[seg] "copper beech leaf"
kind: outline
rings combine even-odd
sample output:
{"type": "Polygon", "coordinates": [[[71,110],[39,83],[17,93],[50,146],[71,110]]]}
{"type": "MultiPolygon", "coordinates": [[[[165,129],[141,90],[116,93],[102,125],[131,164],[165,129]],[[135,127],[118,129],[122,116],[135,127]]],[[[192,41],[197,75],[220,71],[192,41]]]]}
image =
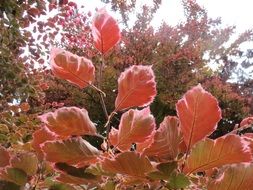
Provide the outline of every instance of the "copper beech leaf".
{"type": "Polygon", "coordinates": [[[56,177],[56,180],[63,183],[64,184],[73,184],[80,185],[89,183],[90,181],[86,179],[73,176],[62,173],[60,175],[56,177]]]}
{"type": "Polygon", "coordinates": [[[42,150],[45,154],[45,159],[50,162],[56,163],[60,162],[70,164],[68,165],[73,165],[77,167],[82,167],[86,165],[87,163],[91,163],[97,159],[95,158],[99,155],[99,151],[89,143],[85,140],[84,140],[80,137],[76,138],[73,138],[65,140],[61,140],[45,142],[42,146],[42,150]]]}
{"type": "Polygon", "coordinates": [[[41,128],[35,131],[32,136],[33,136],[32,145],[33,148],[36,152],[38,156],[38,158],[43,159],[44,156],[42,150],[41,151],[41,146],[44,142],[54,140],[56,139],[56,136],[52,133],[45,127],[41,127],[41,128]]]}
{"type": "Polygon", "coordinates": [[[140,178],[145,177],[145,174],[150,172],[154,170],[154,169],[147,157],[138,153],[134,152],[122,152],[124,153],[120,153],[113,159],[111,159],[105,158],[103,162],[102,163],[102,168],[107,172],[111,172],[111,173],[127,175],[137,177],[135,178],[142,177],[140,178]]]}
{"type": "Polygon", "coordinates": [[[3,167],[7,167],[5,166],[9,165],[10,157],[9,153],[4,147],[0,146],[0,168],[3,167]]]}
{"type": "Polygon", "coordinates": [[[152,69],[152,66],[134,65],[127,69],[122,73],[121,74],[118,80],[118,94],[116,98],[115,105],[115,111],[118,111],[132,107],[145,106],[150,104],[153,100],[156,95],[156,85],[154,73],[152,69]]]}
{"type": "MultiPolygon", "coordinates": [[[[146,148],[144,149],[143,154],[144,154],[150,157],[155,157],[160,159],[171,160],[172,160],[177,157],[179,149],[179,145],[182,140],[182,136],[180,132],[179,123],[177,117],[167,116],[164,120],[160,125],[159,129],[156,131],[153,139],[151,144],[146,148]]],[[[138,148],[138,143],[137,146],[138,148]]]]}
{"type": "Polygon", "coordinates": [[[134,143],[138,143],[143,142],[150,138],[152,133],[155,129],[155,120],[153,116],[151,115],[149,107],[148,107],[141,110],[132,110],[132,109],[124,113],[121,118],[118,130],[114,129],[113,128],[112,133],[110,136],[112,139],[111,143],[118,149],[122,151],[126,151],[130,149],[133,142],[134,143]]]}
{"type": "Polygon", "coordinates": [[[242,137],[235,135],[226,135],[215,140],[207,139],[201,141],[194,146],[189,156],[186,161],[186,166],[184,172],[187,173],[194,173],[207,170],[216,167],[220,167],[224,165],[244,162],[248,162],[252,161],[251,151],[248,146],[249,144],[242,137]]]}
{"type": "Polygon", "coordinates": [[[207,189],[210,190],[252,190],[253,184],[252,175],[253,177],[253,164],[247,163],[243,164],[240,164],[227,167],[223,175],[219,178],[215,180],[212,180],[208,185],[207,189]]]}
{"type": "Polygon", "coordinates": [[[90,119],[88,115],[88,113],[86,109],[82,109],[75,107],[63,107],[58,109],[54,112],[49,112],[44,114],[39,117],[41,121],[45,123],[48,129],[58,135],[58,136],[67,137],[75,135],[79,136],[80,135],[95,135],[96,133],[96,128],[94,124],[90,119]]]}
{"type": "Polygon", "coordinates": [[[23,153],[18,153],[13,157],[12,157],[10,161],[13,168],[15,168],[19,169],[23,171],[28,175],[26,176],[32,176],[36,174],[37,172],[39,163],[38,159],[34,153],[28,152],[21,152],[23,153]]]}
{"type": "Polygon", "coordinates": [[[77,168],[73,166],[71,166],[65,163],[60,163],[60,162],[55,164],[55,168],[58,168],[56,169],[62,171],[62,172],[72,176],[78,177],[90,180],[92,179],[96,179],[97,177],[91,173],[87,172],[86,171],[87,166],[79,168],[77,168]]]}
{"type": "Polygon", "coordinates": [[[187,149],[191,148],[195,143],[201,140],[209,135],[217,128],[217,124],[221,118],[221,111],[218,105],[217,99],[209,93],[203,89],[201,85],[199,85],[194,87],[185,94],[182,99],[180,99],[176,105],[177,112],[181,125],[181,129],[187,149]]]}
{"type": "Polygon", "coordinates": [[[253,154],[253,133],[246,133],[241,137],[245,138],[243,139],[249,143],[249,146],[251,150],[252,156],[253,154]]]}
{"type": "Polygon", "coordinates": [[[240,128],[249,127],[251,125],[253,125],[253,117],[248,117],[244,119],[243,119],[240,124],[240,128]]]}
{"type": "Polygon", "coordinates": [[[78,56],[67,51],[58,48],[54,48],[51,50],[50,61],[51,65],[51,69],[54,75],[62,79],[64,79],[80,87],[80,88],[84,88],[91,84],[95,77],[95,68],[91,61],[83,57],[78,56]]]}
{"type": "Polygon", "coordinates": [[[98,10],[94,18],[93,17],[92,28],[92,35],[94,40],[94,44],[97,49],[103,54],[107,53],[107,52],[117,44],[121,38],[121,35],[119,27],[116,20],[111,16],[108,14],[105,8],[103,8],[98,10]]]}

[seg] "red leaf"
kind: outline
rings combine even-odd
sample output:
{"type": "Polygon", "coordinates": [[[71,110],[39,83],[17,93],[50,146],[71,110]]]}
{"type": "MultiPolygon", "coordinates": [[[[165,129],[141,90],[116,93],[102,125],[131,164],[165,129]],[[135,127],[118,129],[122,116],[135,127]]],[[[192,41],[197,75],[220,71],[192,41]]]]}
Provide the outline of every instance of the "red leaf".
{"type": "Polygon", "coordinates": [[[42,150],[41,151],[41,146],[44,142],[54,140],[56,139],[56,136],[44,127],[43,127],[39,129],[34,132],[33,135],[32,146],[37,153],[38,157],[38,158],[43,159],[44,156],[42,150]]]}
{"type": "Polygon", "coordinates": [[[153,100],[156,95],[156,86],[155,77],[152,69],[151,66],[134,65],[129,68],[122,73],[121,74],[118,80],[118,94],[115,103],[115,111],[117,111],[137,106],[145,106],[150,104],[153,100]]]}
{"type": "Polygon", "coordinates": [[[0,146],[0,156],[1,154],[0,159],[0,168],[3,167],[5,167],[9,165],[10,156],[9,153],[4,147],[0,146]]]}
{"type": "Polygon", "coordinates": [[[26,102],[24,102],[20,104],[20,109],[24,112],[26,112],[30,110],[30,105],[26,102]]]}
{"type": "Polygon", "coordinates": [[[208,139],[201,141],[194,146],[191,153],[186,161],[186,167],[184,171],[187,173],[194,173],[207,170],[216,167],[220,167],[224,165],[245,162],[251,162],[252,160],[250,149],[247,142],[242,138],[236,135],[228,135],[219,138],[215,140],[208,139]]]}
{"type": "Polygon", "coordinates": [[[177,113],[179,118],[184,139],[187,149],[191,148],[195,143],[201,140],[211,134],[216,128],[218,123],[221,118],[221,111],[218,105],[217,101],[211,94],[207,92],[199,85],[193,88],[186,93],[182,99],[178,101],[176,105],[177,113]]]}
{"type": "Polygon", "coordinates": [[[102,163],[102,168],[107,172],[109,172],[119,174],[123,174],[133,176],[137,178],[140,177],[144,177],[146,173],[153,171],[154,169],[147,157],[143,155],[141,155],[135,152],[124,152],[119,154],[113,159],[108,159],[106,158],[102,163]]]}
{"type": "Polygon", "coordinates": [[[44,122],[49,130],[62,137],[67,137],[75,135],[77,136],[82,135],[92,135],[96,134],[96,129],[93,122],[89,119],[89,118],[87,110],[83,109],[80,109],[76,107],[62,107],[53,112],[46,113],[39,117],[40,118],[42,122],[44,122]]]}
{"type": "Polygon", "coordinates": [[[73,165],[77,167],[81,167],[86,165],[86,164],[94,162],[99,154],[99,151],[94,147],[86,141],[79,137],[80,138],[74,138],[66,140],[61,140],[45,142],[42,146],[42,149],[45,154],[45,157],[47,161],[56,163],[59,162],[66,163],[70,165],[73,165]]]}
{"type": "Polygon", "coordinates": [[[98,10],[93,20],[92,27],[92,34],[94,39],[95,47],[103,54],[104,54],[110,50],[114,46],[118,43],[121,37],[121,35],[119,27],[116,20],[108,14],[105,8],[101,8],[103,9],[98,10]]]}
{"type": "Polygon", "coordinates": [[[252,156],[253,154],[253,133],[246,133],[241,137],[245,138],[243,139],[249,143],[249,146],[251,150],[252,156]]]}
{"type": "Polygon", "coordinates": [[[110,136],[112,139],[111,143],[120,150],[122,151],[126,151],[130,149],[133,142],[134,143],[140,143],[145,141],[150,138],[152,133],[155,129],[155,121],[154,117],[150,114],[150,110],[148,106],[147,108],[144,109],[139,111],[140,110],[132,110],[132,109],[122,115],[121,120],[119,126],[119,130],[114,129],[112,130],[112,134],[110,136]]]}
{"type": "Polygon", "coordinates": [[[253,125],[253,117],[248,117],[244,119],[243,119],[240,124],[240,128],[247,127],[249,127],[249,125],[253,125]]]}
{"type": "Polygon", "coordinates": [[[33,16],[34,17],[35,17],[40,14],[40,10],[36,8],[31,8],[27,10],[28,14],[33,16]]]}
{"type": "Polygon", "coordinates": [[[90,181],[86,179],[73,176],[72,176],[65,174],[61,173],[60,175],[56,177],[56,180],[64,183],[65,184],[74,184],[81,185],[89,183],[90,181]]]}
{"type": "Polygon", "coordinates": [[[253,184],[252,175],[253,177],[253,164],[238,164],[240,165],[235,165],[227,168],[224,173],[219,179],[211,181],[208,185],[208,190],[226,190],[224,189],[231,190],[252,190],[253,184]]]}
{"type": "Polygon", "coordinates": [[[152,144],[144,150],[143,154],[144,154],[150,157],[155,157],[160,159],[171,160],[172,160],[177,157],[179,149],[179,145],[182,140],[182,136],[180,132],[179,123],[178,118],[169,116],[164,119],[164,120],[160,125],[159,129],[156,131],[152,144]]]}
{"type": "Polygon", "coordinates": [[[51,61],[50,59],[51,64],[51,68],[54,75],[62,79],[64,79],[74,84],[80,86],[78,87],[83,88],[91,84],[95,77],[95,68],[90,60],[87,59],[83,57],[80,57],[62,49],[54,48],[51,51],[51,61]]]}

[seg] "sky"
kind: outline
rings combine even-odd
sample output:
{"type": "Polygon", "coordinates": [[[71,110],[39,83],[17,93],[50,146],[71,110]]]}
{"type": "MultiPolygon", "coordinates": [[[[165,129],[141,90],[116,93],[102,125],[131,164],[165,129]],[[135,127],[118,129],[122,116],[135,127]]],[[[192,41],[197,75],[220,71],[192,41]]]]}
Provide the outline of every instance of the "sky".
{"type": "MultiPolygon", "coordinates": [[[[224,26],[231,25],[235,25],[237,28],[236,32],[240,33],[250,28],[253,28],[253,0],[196,0],[199,4],[206,8],[209,16],[213,18],[221,17],[224,26]]],[[[181,4],[181,0],[162,0],[162,5],[160,9],[157,13],[152,23],[154,26],[158,26],[164,19],[168,24],[175,25],[183,19],[183,9],[181,4]]],[[[82,4],[92,11],[97,7],[98,8],[105,6],[98,0],[76,0],[77,4],[82,4]]],[[[151,0],[137,0],[137,3],[140,5],[151,2],[151,0]]]]}

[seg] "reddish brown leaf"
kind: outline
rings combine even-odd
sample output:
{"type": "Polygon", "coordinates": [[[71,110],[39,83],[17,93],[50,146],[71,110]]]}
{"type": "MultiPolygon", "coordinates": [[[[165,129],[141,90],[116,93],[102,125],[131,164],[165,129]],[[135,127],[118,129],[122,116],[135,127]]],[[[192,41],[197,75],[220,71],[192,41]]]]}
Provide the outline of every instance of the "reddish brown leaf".
{"type": "Polygon", "coordinates": [[[152,144],[144,150],[143,154],[144,154],[150,157],[155,157],[160,159],[171,160],[172,160],[177,157],[179,149],[179,145],[182,140],[182,136],[180,132],[179,123],[177,117],[173,117],[169,116],[164,119],[164,120],[160,125],[159,129],[156,131],[152,144]]]}
{"type": "Polygon", "coordinates": [[[219,107],[216,99],[211,94],[207,92],[199,85],[193,88],[186,93],[182,99],[178,101],[176,105],[177,113],[179,118],[184,139],[188,149],[192,147],[195,143],[201,140],[211,134],[216,128],[218,123],[221,118],[221,111],[219,107]]]}
{"type": "Polygon", "coordinates": [[[154,169],[151,164],[147,157],[143,155],[141,155],[135,152],[124,152],[119,154],[113,159],[108,159],[106,158],[102,163],[102,168],[107,172],[109,172],[117,174],[123,174],[136,177],[144,177],[146,173],[153,171],[154,169]]]}
{"type": "Polygon", "coordinates": [[[115,111],[117,111],[137,106],[145,106],[150,104],[153,100],[156,95],[156,86],[155,77],[151,66],[134,65],[129,68],[122,73],[121,74],[118,80],[118,94],[115,103],[115,111]]]}
{"type": "Polygon", "coordinates": [[[58,48],[53,48],[51,51],[51,60],[50,58],[52,72],[53,72],[55,76],[59,77],[59,78],[67,80],[72,83],[79,86],[81,88],[83,88],[91,84],[94,79],[95,75],[95,68],[90,60],[87,59],[83,57],[80,57],[69,52],[58,48]]]}
{"type": "Polygon", "coordinates": [[[30,105],[26,102],[24,102],[20,104],[20,109],[24,112],[26,112],[30,110],[30,105]]]}
{"type": "Polygon", "coordinates": [[[40,10],[36,8],[31,8],[27,10],[27,12],[28,14],[33,16],[34,17],[35,17],[40,14],[40,10]]]}
{"type": "Polygon", "coordinates": [[[32,176],[36,174],[38,167],[39,162],[35,154],[28,152],[22,152],[24,153],[19,153],[12,157],[10,162],[11,162],[11,167],[19,169],[25,172],[28,176],[32,176]]]}
{"type": "Polygon", "coordinates": [[[243,139],[249,143],[249,146],[251,150],[252,156],[253,154],[253,133],[246,133],[241,137],[245,138],[243,139]]]}
{"type": "Polygon", "coordinates": [[[40,118],[42,122],[44,122],[49,130],[62,137],[66,137],[76,135],[76,136],[83,135],[92,135],[96,134],[96,128],[92,122],[89,118],[87,110],[83,109],[80,109],[76,107],[62,107],[53,112],[46,113],[39,117],[40,118]]]}
{"type": "Polygon", "coordinates": [[[66,163],[70,165],[74,165],[77,167],[81,167],[90,162],[93,162],[99,154],[99,151],[94,147],[86,141],[79,137],[80,138],[74,138],[66,140],[61,140],[45,142],[42,146],[42,150],[45,154],[45,157],[47,161],[53,162],[55,163],[59,162],[66,163]]]}
{"type": "Polygon", "coordinates": [[[247,142],[242,138],[236,135],[228,135],[219,138],[215,140],[208,139],[201,141],[194,146],[186,162],[186,166],[184,171],[187,173],[194,173],[207,170],[216,167],[220,167],[224,165],[245,162],[249,162],[253,160],[251,154],[250,149],[247,142]]]}
{"type": "Polygon", "coordinates": [[[119,41],[121,37],[121,35],[119,27],[116,20],[108,14],[105,8],[101,8],[103,9],[98,10],[93,20],[92,27],[92,34],[94,39],[95,47],[103,54],[105,54],[107,52],[116,45],[119,41]]]}
{"type": "Polygon", "coordinates": [[[66,183],[69,184],[78,184],[76,185],[87,184],[89,181],[86,179],[77,177],[68,175],[66,174],[61,173],[60,175],[56,177],[56,180],[62,182],[66,184],[66,183]]]}
{"type": "Polygon", "coordinates": [[[221,178],[216,180],[211,181],[208,185],[208,190],[252,190],[253,184],[252,175],[253,177],[253,165],[252,163],[250,164],[244,164],[234,165],[227,168],[221,178]]]}
{"type": "Polygon", "coordinates": [[[39,128],[41,129],[36,130],[33,134],[32,146],[37,153],[38,157],[38,158],[43,159],[43,155],[44,157],[42,150],[41,151],[41,146],[44,142],[54,140],[56,139],[56,136],[52,133],[46,128],[44,127],[39,128]]]}
{"type": "Polygon", "coordinates": [[[245,127],[250,127],[248,126],[253,125],[253,117],[248,117],[244,119],[243,119],[240,124],[240,128],[245,127]]]}
{"type": "Polygon", "coordinates": [[[3,167],[5,167],[9,165],[10,156],[9,153],[4,147],[0,146],[0,168],[3,167]]]}
{"type": "Polygon", "coordinates": [[[113,129],[110,136],[112,138],[111,143],[120,150],[123,151],[129,150],[131,147],[132,143],[140,143],[145,141],[150,138],[152,133],[155,129],[155,121],[154,117],[150,114],[150,110],[148,106],[147,108],[146,108],[142,110],[132,110],[132,109],[126,112],[122,115],[121,120],[119,126],[119,130],[113,129]]]}

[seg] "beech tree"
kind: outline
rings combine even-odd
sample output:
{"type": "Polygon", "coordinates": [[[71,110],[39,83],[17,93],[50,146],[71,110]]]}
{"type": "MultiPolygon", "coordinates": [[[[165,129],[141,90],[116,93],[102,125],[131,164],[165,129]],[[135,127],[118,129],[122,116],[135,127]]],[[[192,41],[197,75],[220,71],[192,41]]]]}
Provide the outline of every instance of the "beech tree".
{"type": "MultiPolygon", "coordinates": [[[[208,19],[206,11],[193,1],[184,1],[187,20],[174,28],[165,23],[156,31],[149,24],[161,1],[154,1],[154,7],[144,6],[134,26],[121,31],[117,21],[103,8],[92,14],[78,12],[77,5],[70,1],[60,1],[47,3],[48,10],[59,8],[58,14],[43,21],[37,20],[33,30],[41,32],[36,40],[43,38],[42,47],[48,47],[51,42],[55,47],[51,48],[49,60],[50,68],[45,65],[36,70],[30,63],[44,64],[43,58],[37,59],[36,48],[29,49],[34,54],[31,58],[22,60],[26,63],[31,61],[23,71],[27,78],[35,80],[34,89],[38,96],[25,95],[21,93],[4,102],[21,100],[20,104],[3,106],[0,130],[3,139],[0,148],[0,183],[1,189],[209,189],[250,189],[252,185],[252,134],[247,132],[252,126],[253,117],[248,117],[241,121],[250,111],[248,104],[251,100],[252,94],[243,95],[236,86],[227,82],[227,76],[223,77],[224,72],[228,73],[234,70],[221,63],[231,62],[230,57],[237,55],[239,44],[250,39],[251,31],[246,32],[228,48],[221,46],[226,42],[233,31],[230,27],[223,29],[218,28],[219,20],[208,19]],[[221,69],[213,73],[206,65],[214,59],[221,64],[221,69]],[[62,26],[61,42],[53,41],[62,26]],[[234,175],[239,175],[237,179],[232,180],[234,175]],[[208,59],[203,55],[208,52],[208,59]],[[225,128],[218,131],[219,127],[225,128]]],[[[126,27],[128,22],[127,15],[123,11],[135,8],[135,1],[124,2],[112,1],[115,10],[120,10],[126,27]]],[[[37,8],[25,6],[34,18],[44,11],[37,8]]],[[[37,44],[32,35],[29,41],[22,46],[37,44]]]]}

